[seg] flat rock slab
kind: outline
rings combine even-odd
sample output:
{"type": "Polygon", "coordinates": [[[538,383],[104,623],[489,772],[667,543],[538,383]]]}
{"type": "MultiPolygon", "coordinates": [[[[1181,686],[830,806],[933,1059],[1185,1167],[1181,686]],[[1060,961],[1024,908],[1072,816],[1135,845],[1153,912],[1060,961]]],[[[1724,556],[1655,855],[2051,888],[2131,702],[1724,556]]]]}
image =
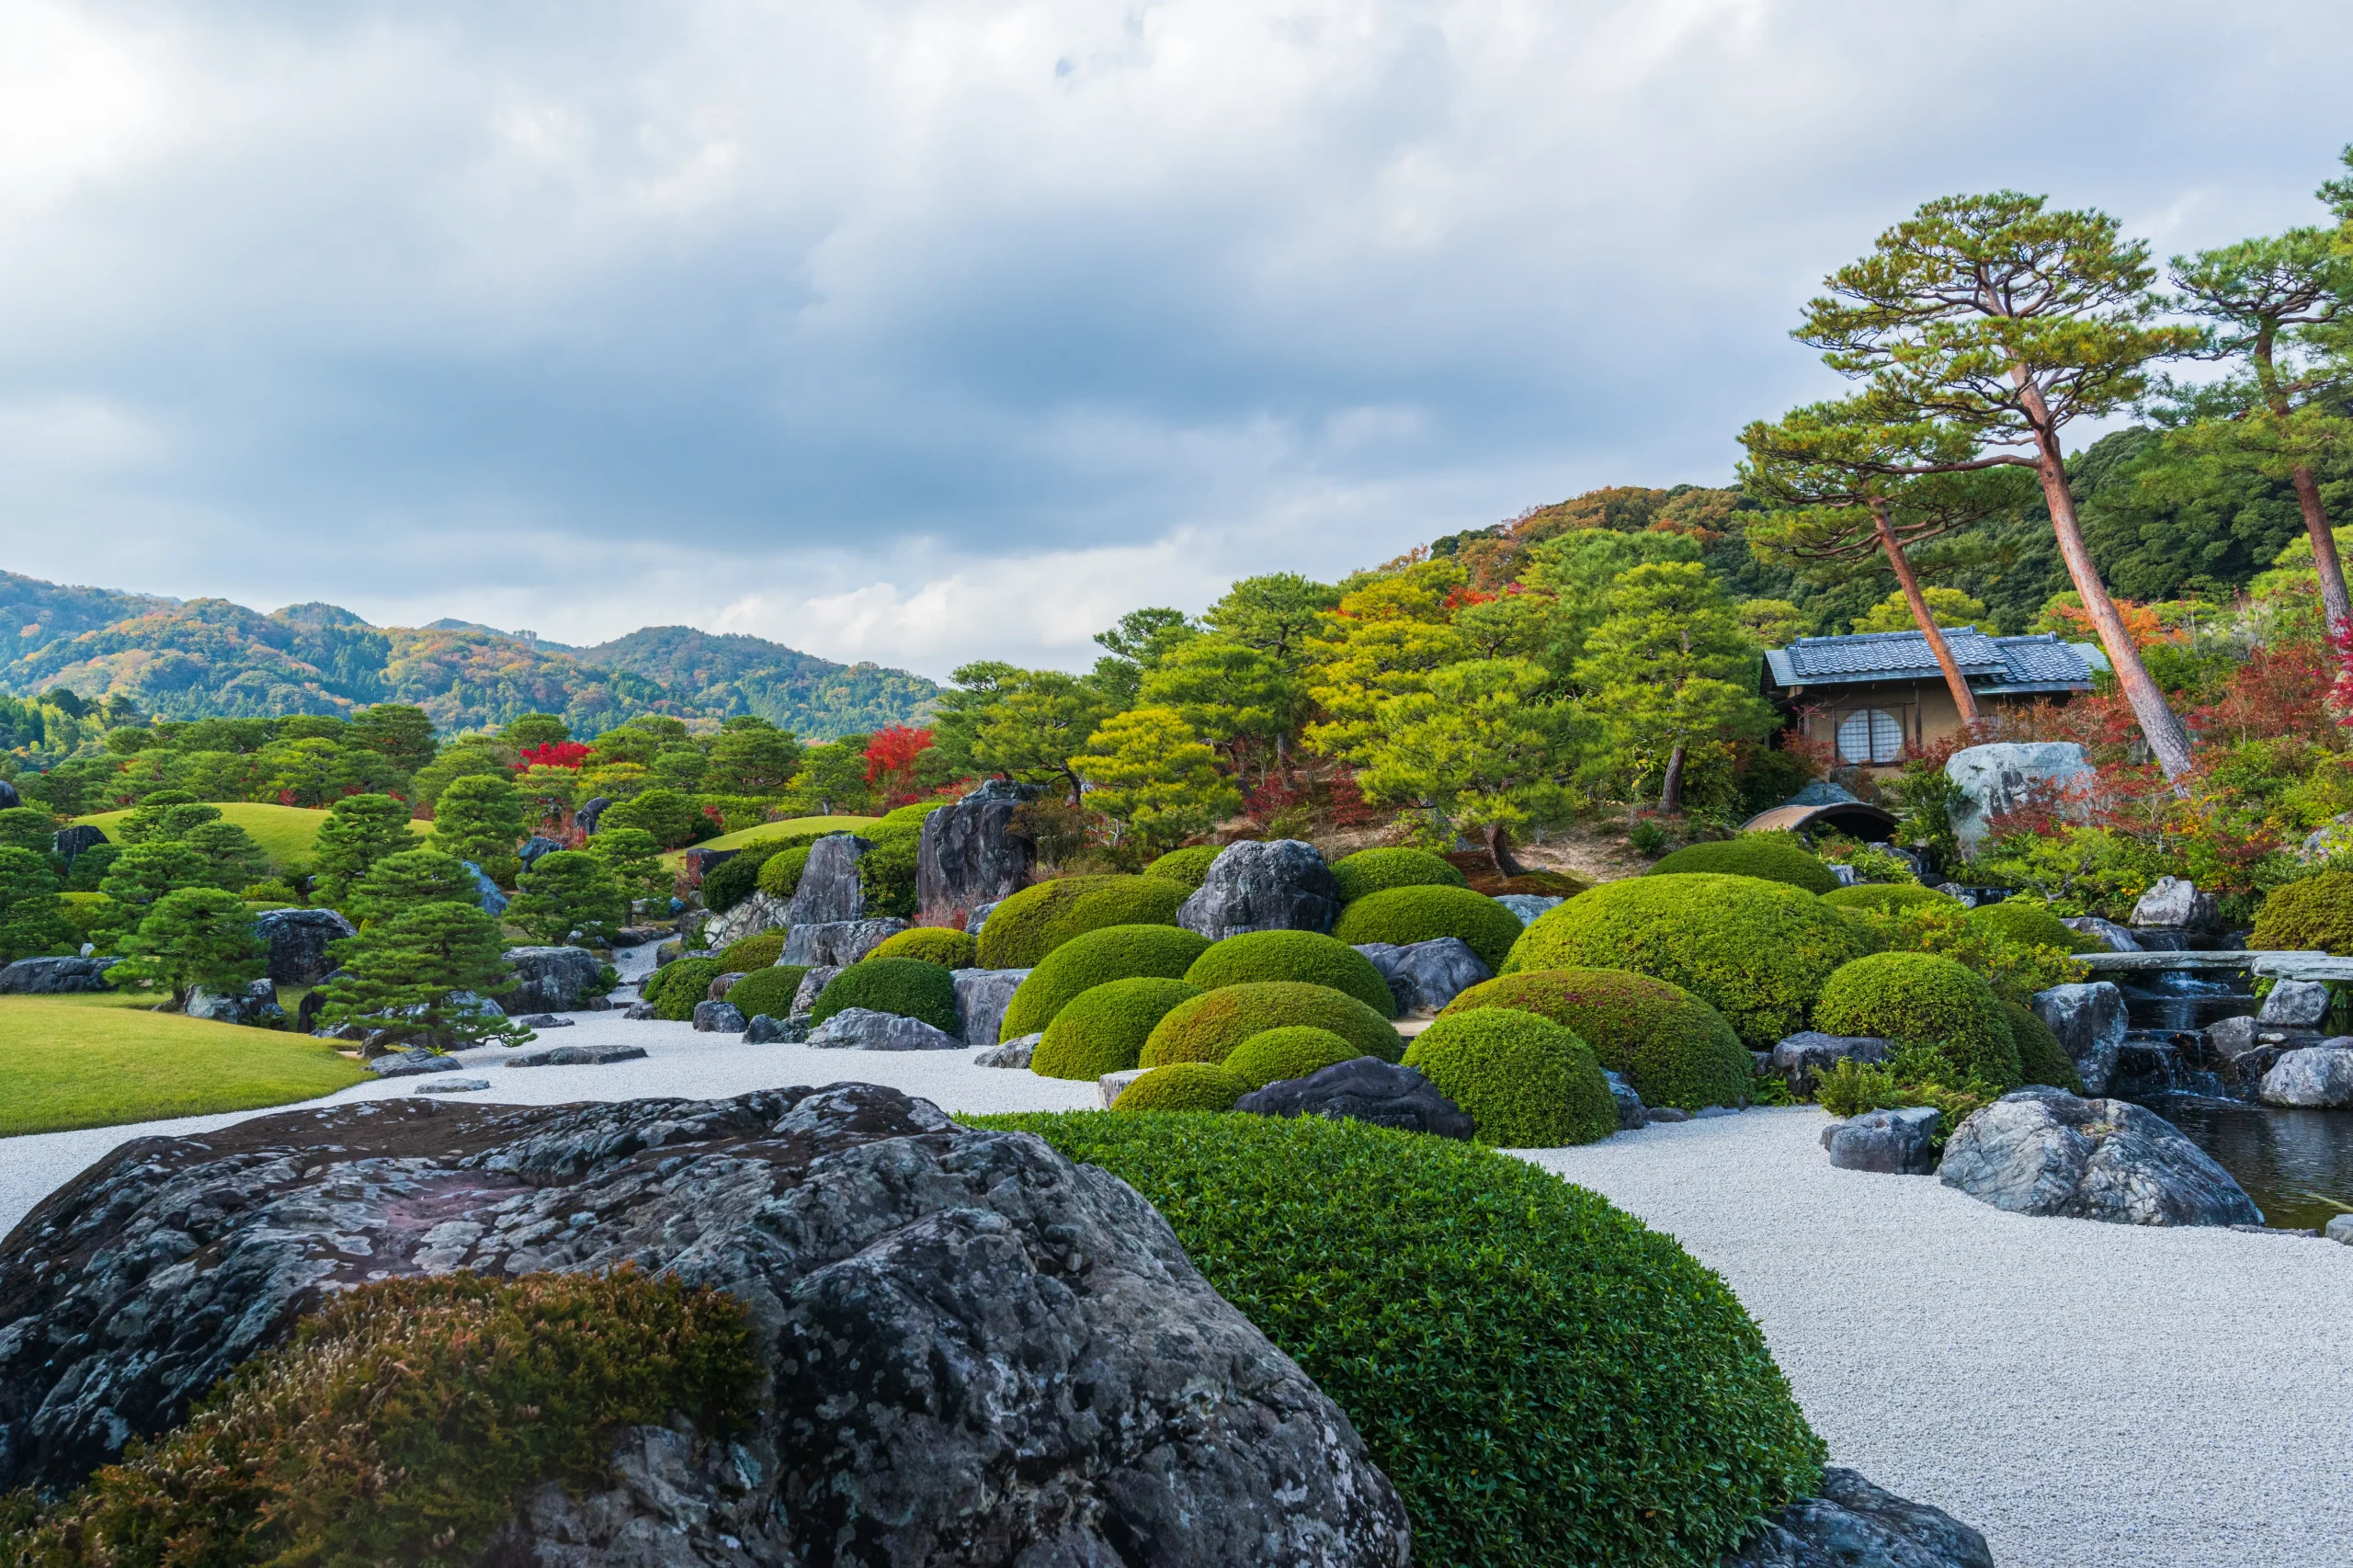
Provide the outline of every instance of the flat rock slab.
{"type": "Polygon", "coordinates": [[[489,1090],[493,1086],[489,1079],[471,1077],[461,1078],[437,1077],[415,1086],[411,1092],[417,1095],[443,1095],[489,1090]]]}
{"type": "Polygon", "coordinates": [[[516,1021],[535,1030],[569,1028],[575,1027],[576,1019],[548,1013],[542,1013],[518,1017],[516,1021]]]}
{"type": "Polygon", "coordinates": [[[504,1065],[510,1067],[597,1065],[645,1058],[650,1054],[643,1047],[620,1044],[564,1045],[516,1052],[504,1058],[504,1065]]]}
{"type": "Polygon", "coordinates": [[[832,1016],[812,1028],[805,1042],[812,1049],[842,1049],[894,1051],[955,1050],[963,1048],[965,1041],[922,1020],[870,1009],[851,1007],[832,1016]]]}
{"type": "Polygon", "coordinates": [[[368,1061],[365,1065],[379,1076],[392,1078],[459,1071],[462,1064],[451,1056],[418,1048],[411,1048],[391,1051],[368,1061]]]}

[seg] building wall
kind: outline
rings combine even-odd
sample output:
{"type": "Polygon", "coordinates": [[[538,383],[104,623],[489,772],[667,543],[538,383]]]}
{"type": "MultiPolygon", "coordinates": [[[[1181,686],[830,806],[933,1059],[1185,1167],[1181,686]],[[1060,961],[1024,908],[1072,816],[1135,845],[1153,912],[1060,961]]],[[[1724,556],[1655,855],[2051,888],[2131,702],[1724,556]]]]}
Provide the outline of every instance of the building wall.
{"type": "MultiPolygon", "coordinates": [[[[1811,687],[1790,701],[1803,718],[1799,731],[1809,740],[1832,744],[1839,724],[1850,712],[1874,709],[1891,715],[1901,723],[1904,744],[1915,747],[1930,745],[1961,733],[1962,725],[1959,710],[1944,682],[1881,682],[1811,687]]],[[[2008,699],[1980,698],[1981,710],[1991,710],[2008,699]]]]}

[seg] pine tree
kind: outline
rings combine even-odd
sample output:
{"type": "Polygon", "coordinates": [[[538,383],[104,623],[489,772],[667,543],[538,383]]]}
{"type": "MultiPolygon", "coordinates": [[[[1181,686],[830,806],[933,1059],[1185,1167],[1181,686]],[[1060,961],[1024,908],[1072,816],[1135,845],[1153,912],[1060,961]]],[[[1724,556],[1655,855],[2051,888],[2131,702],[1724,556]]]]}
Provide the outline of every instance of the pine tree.
{"type": "Polygon", "coordinates": [[[515,853],[524,829],[521,801],[509,779],[492,773],[453,778],[442,790],[435,805],[432,846],[445,854],[477,864],[494,880],[506,886],[520,868],[515,853]]]}
{"type": "Polygon", "coordinates": [[[559,851],[543,856],[518,878],[518,895],[509,903],[505,918],[543,943],[563,944],[576,937],[592,944],[606,943],[627,918],[627,906],[612,873],[598,857],[579,851],[559,851]]]}
{"type": "Polygon", "coordinates": [[[256,929],[254,917],[234,894],[214,888],[194,887],[173,892],[158,899],[133,933],[121,941],[125,960],[108,972],[108,983],[119,988],[171,991],[175,1007],[183,1007],[198,987],[220,994],[239,993],[263,975],[267,964],[267,943],[256,929]]]}
{"type": "Polygon", "coordinates": [[[632,903],[660,903],[671,897],[676,884],[676,874],[660,861],[660,847],[650,832],[631,827],[601,827],[585,842],[585,851],[604,862],[624,897],[632,903]]]}
{"type": "Polygon", "coordinates": [[[313,851],[317,897],[323,903],[341,908],[354,887],[373,867],[388,857],[415,848],[419,841],[409,826],[413,812],[406,803],[391,795],[375,793],[348,796],[336,801],[318,831],[313,851]]]}
{"type": "Polygon", "coordinates": [[[421,846],[382,858],[352,885],[341,908],[353,920],[384,920],[423,904],[438,903],[464,903],[479,906],[479,886],[459,859],[435,849],[421,846]]]}
{"type": "Polygon", "coordinates": [[[1377,737],[1363,748],[1364,767],[1357,780],[1367,801],[1434,812],[1432,826],[1442,845],[1450,845],[1458,834],[1483,838],[1497,872],[1508,878],[1522,871],[1510,854],[1510,839],[1533,818],[1554,814],[1564,801],[1562,780],[1575,766],[1574,743],[1582,722],[1574,708],[1561,700],[1545,668],[1529,658],[1471,660],[1434,671],[1426,688],[1382,702],[1376,715],[1377,737]]]}
{"type": "Polygon", "coordinates": [[[475,1006],[475,998],[491,998],[512,983],[498,921],[474,905],[452,902],[415,904],[369,926],[357,937],[334,944],[341,971],[323,985],[322,1022],[331,1029],[350,1025],[447,1051],[494,1040],[511,1044],[528,1037],[523,1027],[475,1006]]]}
{"type": "Polygon", "coordinates": [[[1084,753],[1070,759],[1070,764],[1087,783],[1085,804],[1120,825],[1123,840],[1149,848],[1170,846],[1213,824],[1241,805],[1239,791],[1217,770],[1214,753],[1169,709],[1145,707],[1109,718],[1090,736],[1084,753]]]}
{"type": "Polygon", "coordinates": [[[1610,731],[1620,770],[1631,775],[1659,769],[1661,810],[1672,813],[1681,811],[1686,773],[1695,756],[1728,756],[1732,741],[1768,732],[1774,712],[1749,687],[1733,683],[1752,669],[1756,653],[1730,602],[1699,564],[1663,563],[1640,566],[1620,575],[1612,590],[1609,615],[1591,634],[1575,676],[1592,693],[1584,706],[1610,731]]]}
{"type": "Polygon", "coordinates": [[[57,893],[57,882],[44,858],[29,850],[13,846],[0,846],[0,964],[71,947],[78,940],[74,928],[65,918],[57,893]]]}

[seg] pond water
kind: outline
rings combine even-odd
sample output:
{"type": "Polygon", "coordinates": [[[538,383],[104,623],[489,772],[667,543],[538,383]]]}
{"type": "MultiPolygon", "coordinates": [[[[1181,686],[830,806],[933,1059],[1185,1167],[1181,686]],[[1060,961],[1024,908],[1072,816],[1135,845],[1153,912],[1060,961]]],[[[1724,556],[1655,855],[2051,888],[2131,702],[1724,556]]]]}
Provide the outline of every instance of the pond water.
{"type": "Polygon", "coordinates": [[[2143,1102],[2172,1122],[2232,1174],[2263,1211],[2268,1225],[2285,1228],[2321,1228],[2339,1214],[2353,1212],[2353,1111],[2281,1108],[2193,1096],[2152,1096],[2143,1102]]]}

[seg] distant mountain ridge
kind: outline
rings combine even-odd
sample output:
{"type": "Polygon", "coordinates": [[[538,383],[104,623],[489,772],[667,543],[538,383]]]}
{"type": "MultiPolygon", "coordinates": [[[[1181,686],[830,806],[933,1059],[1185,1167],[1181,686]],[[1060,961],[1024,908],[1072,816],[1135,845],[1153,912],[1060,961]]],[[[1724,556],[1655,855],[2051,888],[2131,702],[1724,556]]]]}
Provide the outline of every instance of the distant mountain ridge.
{"type": "Polygon", "coordinates": [[[709,634],[678,626],[644,629],[593,649],[575,649],[449,619],[420,628],[377,628],[342,607],[313,601],[265,615],[220,598],[186,600],[57,585],[0,571],[0,691],[28,698],[63,684],[87,699],[123,695],[144,711],[169,718],[336,712],[380,700],[415,703],[447,733],[498,725],[528,710],[562,713],[578,735],[591,735],[645,712],[715,720],[753,712],[812,740],[924,720],[939,690],[934,682],[905,671],[826,661],[754,636],[709,634]]]}

